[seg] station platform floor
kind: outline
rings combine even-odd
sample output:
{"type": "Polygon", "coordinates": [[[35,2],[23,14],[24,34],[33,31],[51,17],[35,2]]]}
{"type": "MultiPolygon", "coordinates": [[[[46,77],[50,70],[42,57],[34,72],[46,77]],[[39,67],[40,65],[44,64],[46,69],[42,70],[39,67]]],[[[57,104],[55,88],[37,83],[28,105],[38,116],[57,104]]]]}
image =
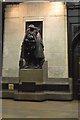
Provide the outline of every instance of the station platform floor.
{"type": "Polygon", "coordinates": [[[2,118],[78,118],[79,116],[79,101],[75,100],[71,101],[46,101],[40,102],[24,101],[16,101],[9,99],[3,99],[2,102],[2,118]]]}

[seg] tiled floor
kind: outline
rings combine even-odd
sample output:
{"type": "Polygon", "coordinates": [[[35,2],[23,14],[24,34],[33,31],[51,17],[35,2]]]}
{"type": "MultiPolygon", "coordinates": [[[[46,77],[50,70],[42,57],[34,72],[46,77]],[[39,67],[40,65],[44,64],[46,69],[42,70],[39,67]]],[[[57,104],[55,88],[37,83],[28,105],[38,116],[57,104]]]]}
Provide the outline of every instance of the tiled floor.
{"type": "Polygon", "coordinates": [[[78,118],[78,102],[76,101],[51,101],[37,102],[33,102],[21,101],[17,101],[5,99],[3,99],[2,102],[2,114],[3,118],[78,118]]]}

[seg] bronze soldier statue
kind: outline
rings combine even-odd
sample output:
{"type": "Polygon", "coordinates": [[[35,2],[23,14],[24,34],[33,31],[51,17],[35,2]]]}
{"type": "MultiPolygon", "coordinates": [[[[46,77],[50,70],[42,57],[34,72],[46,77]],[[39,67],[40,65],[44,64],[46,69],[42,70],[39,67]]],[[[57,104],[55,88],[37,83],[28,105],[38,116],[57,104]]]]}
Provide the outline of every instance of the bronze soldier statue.
{"type": "Polygon", "coordinates": [[[32,24],[30,25],[29,26],[27,30],[22,44],[21,49],[21,53],[20,57],[19,66],[20,70],[22,68],[42,68],[42,66],[44,62],[44,55],[43,50],[44,52],[44,47],[41,37],[39,30],[39,29],[32,24]]]}

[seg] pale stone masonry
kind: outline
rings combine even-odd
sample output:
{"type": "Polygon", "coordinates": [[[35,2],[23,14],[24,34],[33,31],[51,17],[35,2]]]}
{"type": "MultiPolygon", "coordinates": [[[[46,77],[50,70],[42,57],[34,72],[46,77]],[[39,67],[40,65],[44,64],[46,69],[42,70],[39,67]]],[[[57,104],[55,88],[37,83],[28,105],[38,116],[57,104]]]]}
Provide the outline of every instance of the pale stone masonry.
{"type": "Polygon", "coordinates": [[[20,54],[21,44],[23,40],[25,32],[25,22],[28,21],[43,21],[43,41],[45,49],[44,48],[45,58],[48,62],[48,77],[51,78],[67,78],[68,76],[68,50],[67,43],[67,17],[66,6],[62,3],[55,5],[54,2],[37,3],[37,2],[35,3],[21,3],[17,5],[7,5],[6,9],[5,10],[5,21],[4,38],[4,42],[3,61],[3,77],[18,77],[19,73],[19,60],[20,54]]]}

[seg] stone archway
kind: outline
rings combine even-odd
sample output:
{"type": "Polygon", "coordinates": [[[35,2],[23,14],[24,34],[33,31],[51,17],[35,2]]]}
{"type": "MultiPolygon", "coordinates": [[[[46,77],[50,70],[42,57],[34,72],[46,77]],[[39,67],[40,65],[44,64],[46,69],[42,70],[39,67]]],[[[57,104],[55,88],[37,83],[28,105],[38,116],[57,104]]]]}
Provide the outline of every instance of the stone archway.
{"type": "Polygon", "coordinates": [[[79,34],[78,32],[74,38],[73,37],[72,46],[72,63],[73,77],[73,97],[76,99],[80,99],[80,31],[79,34]]]}

